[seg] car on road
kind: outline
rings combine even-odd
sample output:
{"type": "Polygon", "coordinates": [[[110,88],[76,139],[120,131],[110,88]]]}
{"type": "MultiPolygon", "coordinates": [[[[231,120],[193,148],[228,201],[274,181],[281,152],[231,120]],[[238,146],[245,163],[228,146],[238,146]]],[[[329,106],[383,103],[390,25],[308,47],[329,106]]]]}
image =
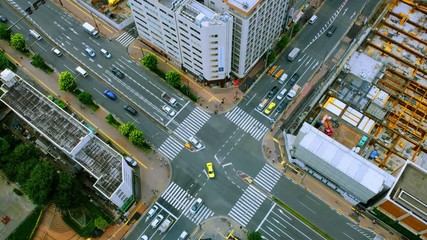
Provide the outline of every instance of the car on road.
{"type": "Polygon", "coordinates": [[[193,136],[189,138],[189,143],[195,147],[197,149],[201,149],[203,148],[203,144],[194,136],[193,136]]]}
{"type": "Polygon", "coordinates": [[[153,217],[156,212],[157,212],[159,208],[157,205],[153,205],[155,206],[152,206],[150,210],[149,210],[147,214],[147,218],[146,218],[147,220],[152,217],[153,217]]]}
{"type": "Polygon", "coordinates": [[[131,106],[130,105],[126,105],[125,104],[124,109],[132,115],[135,115],[133,116],[137,115],[137,111],[131,106]]]}
{"type": "Polygon", "coordinates": [[[96,56],[96,55],[95,51],[91,48],[89,48],[89,47],[85,49],[86,53],[91,57],[92,57],[92,58],[96,56]]]}
{"type": "Polygon", "coordinates": [[[185,231],[183,231],[180,235],[178,239],[179,240],[186,240],[187,239],[189,234],[185,231]]]}
{"type": "Polygon", "coordinates": [[[159,214],[158,214],[155,219],[151,222],[150,226],[154,229],[159,226],[162,221],[163,221],[164,217],[163,215],[159,214]]]}
{"type": "Polygon", "coordinates": [[[279,88],[276,86],[275,86],[268,92],[267,97],[267,98],[271,98],[272,97],[278,92],[279,88]]]}
{"type": "Polygon", "coordinates": [[[337,27],[336,25],[332,25],[327,31],[326,35],[329,37],[331,37],[335,31],[336,31],[337,27]]]}
{"type": "Polygon", "coordinates": [[[148,240],[149,239],[147,235],[143,235],[143,237],[142,235],[140,239],[143,240],[148,240]]]}
{"type": "Polygon", "coordinates": [[[270,114],[275,107],[277,105],[273,102],[272,101],[264,111],[265,114],[268,115],[270,114]]]}
{"type": "Polygon", "coordinates": [[[203,204],[203,200],[201,198],[197,198],[195,202],[194,201],[190,209],[190,213],[194,215],[200,208],[203,204]]]}
{"type": "Polygon", "coordinates": [[[165,105],[162,107],[162,109],[167,115],[171,117],[175,116],[176,113],[177,112],[170,107],[171,106],[165,105]]]}
{"type": "Polygon", "coordinates": [[[133,159],[127,156],[124,158],[125,160],[130,166],[135,167],[137,166],[137,162],[133,159]]]}
{"type": "Polygon", "coordinates": [[[60,50],[56,48],[52,48],[51,51],[56,55],[59,57],[63,55],[62,54],[60,50]]]}
{"type": "Polygon", "coordinates": [[[114,66],[112,70],[111,70],[114,75],[121,79],[125,76],[123,72],[122,71],[115,67],[114,66]]]}
{"type": "Polygon", "coordinates": [[[111,53],[110,53],[106,50],[102,48],[101,50],[100,50],[103,55],[108,59],[110,59],[112,57],[111,53]]]}
{"type": "Polygon", "coordinates": [[[106,97],[112,99],[110,100],[115,100],[117,97],[116,96],[111,90],[107,89],[103,92],[106,97]]]}
{"type": "Polygon", "coordinates": [[[277,108],[277,112],[281,113],[285,108],[289,102],[289,101],[285,99],[284,101],[279,104],[277,108]]]}
{"type": "Polygon", "coordinates": [[[296,83],[300,76],[298,76],[300,75],[296,73],[294,74],[293,74],[289,81],[289,85],[292,85],[296,83]]]}
{"type": "Polygon", "coordinates": [[[206,166],[208,177],[211,179],[215,177],[215,172],[214,174],[213,166],[212,162],[208,162],[207,164],[206,162],[206,166]]]}
{"type": "Polygon", "coordinates": [[[1,15],[0,16],[0,21],[3,23],[7,23],[8,19],[7,21],[7,18],[1,15]]]}

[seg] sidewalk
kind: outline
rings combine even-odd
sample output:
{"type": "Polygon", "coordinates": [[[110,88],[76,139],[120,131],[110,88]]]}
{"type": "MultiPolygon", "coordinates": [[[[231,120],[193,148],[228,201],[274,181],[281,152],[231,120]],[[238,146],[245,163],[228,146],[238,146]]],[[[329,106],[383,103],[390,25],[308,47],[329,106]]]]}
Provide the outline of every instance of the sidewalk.
{"type": "Polygon", "coordinates": [[[125,153],[138,160],[140,173],[136,175],[141,177],[135,181],[140,182],[140,184],[135,185],[141,189],[141,199],[132,210],[133,212],[130,217],[136,212],[142,213],[157,197],[152,190],[154,189],[162,193],[170,181],[170,169],[161,162],[157,160],[159,156],[155,153],[146,154],[140,149],[133,146],[126,138],[121,135],[117,129],[108,124],[105,118],[109,113],[102,107],[98,110],[94,112],[87,108],[79,108],[81,104],[75,96],[70,93],[59,90],[57,81],[59,75],[58,71],[51,74],[47,74],[31,65],[29,58],[24,56],[10,46],[4,41],[0,41],[0,47],[4,49],[6,55],[22,69],[31,79],[24,79],[29,83],[49,96],[49,94],[61,99],[69,104],[69,110],[74,113],[92,126],[102,138],[110,140],[113,147],[121,153],[125,153]]]}

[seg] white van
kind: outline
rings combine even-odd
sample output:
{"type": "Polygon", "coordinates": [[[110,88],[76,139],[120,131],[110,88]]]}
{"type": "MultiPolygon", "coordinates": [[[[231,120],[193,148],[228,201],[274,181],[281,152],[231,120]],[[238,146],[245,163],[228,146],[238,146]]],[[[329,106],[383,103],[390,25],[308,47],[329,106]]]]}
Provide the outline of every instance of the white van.
{"type": "Polygon", "coordinates": [[[288,76],[286,73],[282,73],[284,74],[280,77],[279,82],[279,84],[283,84],[286,80],[288,76]]]}
{"type": "Polygon", "coordinates": [[[78,74],[84,76],[82,77],[86,77],[88,75],[86,71],[82,68],[79,66],[75,69],[78,73],[78,74]]]}
{"type": "Polygon", "coordinates": [[[315,15],[314,15],[309,19],[309,23],[312,24],[317,20],[317,16],[315,15]]]}
{"type": "Polygon", "coordinates": [[[295,59],[298,55],[300,53],[300,49],[295,47],[288,55],[288,60],[291,61],[295,60],[295,59]]]}
{"type": "Polygon", "coordinates": [[[39,33],[38,34],[35,30],[31,29],[28,31],[30,31],[30,35],[32,36],[39,41],[43,39],[42,38],[39,33]]]}
{"type": "Polygon", "coordinates": [[[286,91],[287,93],[287,89],[285,88],[283,89],[279,92],[279,93],[276,98],[279,100],[283,99],[283,96],[284,98],[286,91]]]}

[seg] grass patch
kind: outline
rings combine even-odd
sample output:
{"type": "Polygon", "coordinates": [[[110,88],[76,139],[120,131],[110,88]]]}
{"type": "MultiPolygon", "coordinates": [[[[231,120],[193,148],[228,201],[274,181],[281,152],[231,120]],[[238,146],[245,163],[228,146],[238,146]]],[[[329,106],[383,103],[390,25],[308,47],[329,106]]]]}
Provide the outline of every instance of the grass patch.
{"type": "Polygon", "coordinates": [[[6,238],[8,240],[15,240],[32,239],[32,235],[34,230],[37,226],[38,220],[42,212],[43,208],[39,206],[37,206],[31,214],[17,227],[13,233],[6,238]]]}
{"type": "Polygon", "coordinates": [[[111,125],[116,128],[119,128],[121,125],[121,123],[115,119],[113,115],[112,114],[108,114],[106,117],[107,122],[111,125]]]}
{"type": "Polygon", "coordinates": [[[319,234],[326,239],[331,240],[333,240],[334,239],[318,227],[309,221],[304,217],[294,210],[284,203],[279,199],[275,197],[273,197],[273,201],[275,202],[293,215],[308,226],[319,234]]]}
{"type": "Polygon", "coordinates": [[[89,199],[82,201],[86,204],[78,209],[73,211],[73,216],[74,218],[78,217],[80,219],[84,218],[86,222],[84,226],[82,226],[78,223],[70,216],[68,211],[62,217],[64,221],[69,226],[81,236],[84,237],[90,237],[96,228],[95,224],[95,220],[99,215],[106,220],[110,225],[112,222],[111,218],[105,213],[101,211],[99,207],[90,202],[89,203],[89,199]],[[86,216],[77,216],[80,214],[84,214],[86,216]]]}
{"type": "Polygon", "coordinates": [[[421,240],[421,237],[413,233],[402,226],[396,221],[390,218],[389,217],[378,210],[376,209],[375,209],[371,211],[370,212],[383,222],[391,227],[401,234],[408,238],[408,239],[415,240],[421,240]]]}

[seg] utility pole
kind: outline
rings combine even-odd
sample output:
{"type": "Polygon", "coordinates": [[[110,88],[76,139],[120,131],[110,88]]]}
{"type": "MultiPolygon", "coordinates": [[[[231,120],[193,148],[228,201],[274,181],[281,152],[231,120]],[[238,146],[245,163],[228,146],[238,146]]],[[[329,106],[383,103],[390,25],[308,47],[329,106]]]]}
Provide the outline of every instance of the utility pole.
{"type": "Polygon", "coordinates": [[[8,28],[7,30],[9,30],[23,19],[29,15],[31,15],[33,12],[33,10],[38,10],[39,6],[46,3],[46,1],[44,0],[39,0],[35,1],[32,5],[32,7],[29,7],[25,9],[26,14],[22,17],[19,20],[9,27],[8,28]]]}
{"type": "Polygon", "coordinates": [[[99,33],[100,31],[96,21],[94,16],[92,12],[90,12],[94,22],[95,26],[95,28],[96,28],[99,33]]]}

